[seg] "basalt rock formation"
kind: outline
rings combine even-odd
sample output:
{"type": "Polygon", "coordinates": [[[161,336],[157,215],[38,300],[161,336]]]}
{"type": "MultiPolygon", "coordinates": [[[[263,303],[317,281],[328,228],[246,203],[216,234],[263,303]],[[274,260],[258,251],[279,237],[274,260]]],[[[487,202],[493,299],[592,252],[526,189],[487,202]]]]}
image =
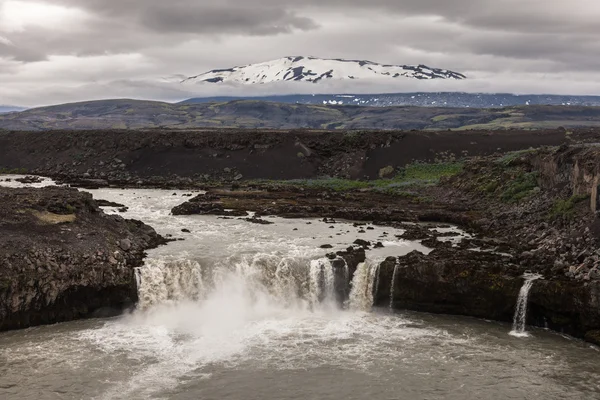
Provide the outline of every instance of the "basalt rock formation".
{"type": "Polygon", "coordinates": [[[67,188],[54,187],[41,189],[18,189],[0,188],[0,295],[0,330],[15,329],[88,317],[112,315],[132,306],[137,299],[134,272],[134,268],[141,265],[146,250],[161,245],[165,241],[150,227],[138,221],[126,220],[119,216],[110,216],[103,213],[90,194],[67,188]]]}

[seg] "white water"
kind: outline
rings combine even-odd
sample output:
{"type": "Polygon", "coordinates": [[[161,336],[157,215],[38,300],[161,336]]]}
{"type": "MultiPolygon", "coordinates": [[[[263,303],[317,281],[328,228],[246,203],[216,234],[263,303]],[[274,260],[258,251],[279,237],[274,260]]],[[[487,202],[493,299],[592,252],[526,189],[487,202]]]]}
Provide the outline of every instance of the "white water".
{"type": "MultiPolygon", "coordinates": [[[[330,307],[336,307],[336,278],[332,262],[326,258],[319,258],[315,260],[287,258],[269,254],[258,253],[253,255],[246,255],[239,258],[230,258],[220,262],[204,261],[205,267],[197,261],[182,259],[171,259],[164,257],[148,259],[142,267],[136,269],[136,280],[138,285],[139,309],[145,310],[158,305],[177,305],[183,302],[202,302],[214,292],[231,284],[233,290],[240,290],[250,303],[258,298],[301,309],[318,308],[326,305],[330,307]]],[[[341,278],[348,279],[348,269],[344,262],[345,270],[341,278]]],[[[346,282],[340,282],[338,286],[342,287],[346,282]]]]}
{"type": "Polygon", "coordinates": [[[374,297],[377,292],[377,281],[379,269],[380,261],[372,262],[368,260],[367,261],[358,265],[351,284],[351,289],[349,299],[349,307],[351,310],[362,311],[371,311],[374,303],[374,297]]]}
{"type": "Polygon", "coordinates": [[[529,293],[535,281],[542,278],[542,275],[536,274],[528,274],[530,273],[524,275],[525,281],[522,287],[521,287],[517,302],[513,322],[513,327],[510,335],[517,337],[528,337],[529,335],[526,331],[526,324],[529,293]]]}
{"type": "Polygon", "coordinates": [[[393,272],[392,279],[390,287],[390,299],[389,306],[390,310],[393,310],[394,294],[394,289],[396,280],[397,272],[399,267],[398,264],[396,264],[393,272]]]}
{"type": "Polygon", "coordinates": [[[202,268],[198,262],[187,260],[150,259],[146,261],[144,266],[136,269],[136,281],[138,288],[138,298],[139,296],[138,308],[143,310],[157,304],[176,303],[185,300],[198,301],[204,294],[204,284],[202,274],[202,268]]]}

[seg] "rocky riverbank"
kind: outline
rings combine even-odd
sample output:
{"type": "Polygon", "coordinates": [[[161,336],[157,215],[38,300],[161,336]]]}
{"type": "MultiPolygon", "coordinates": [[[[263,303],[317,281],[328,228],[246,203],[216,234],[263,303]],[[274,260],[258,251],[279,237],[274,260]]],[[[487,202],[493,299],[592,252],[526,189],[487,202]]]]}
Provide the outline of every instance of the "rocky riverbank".
{"type": "Polygon", "coordinates": [[[262,216],[345,218],[404,228],[406,239],[418,239],[435,250],[430,254],[412,253],[404,257],[390,258],[380,265],[375,305],[403,309],[464,315],[510,321],[525,272],[541,273],[545,279],[536,281],[531,292],[529,323],[550,328],[599,343],[600,315],[600,223],[596,213],[600,162],[600,152],[593,144],[533,149],[471,159],[464,164],[462,171],[450,177],[443,177],[436,186],[411,183],[398,192],[381,191],[381,186],[346,187],[335,181],[330,189],[324,186],[315,188],[300,182],[289,182],[242,185],[236,190],[212,190],[206,195],[200,195],[173,209],[174,214],[211,214],[237,216],[250,210],[262,216]],[[443,235],[414,222],[452,223],[467,229],[475,237],[463,239],[457,246],[439,240],[443,235]]]}
{"type": "MultiPolygon", "coordinates": [[[[552,328],[600,344],[600,221],[597,216],[600,175],[600,152],[594,143],[597,133],[594,129],[574,131],[440,132],[251,132],[247,131],[203,132],[64,132],[0,134],[0,144],[0,156],[5,168],[22,169],[89,186],[119,185],[210,189],[207,195],[195,196],[172,210],[174,215],[208,214],[260,223],[262,216],[275,215],[291,218],[312,217],[369,221],[406,230],[402,238],[419,241],[434,250],[428,255],[414,253],[401,257],[391,257],[380,265],[375,305],[395,308],[464,315],[510,321],[525,272],[539,273],[545,278],[535,282],[530,294],[529,323],[552,328]],[[415,223],[455,224],[472,234],[456,245],[443,241],[445,234],[415,223]],[[51,149],[49,157],[38,157],[42,147],[51,149]],[[248,210],[257,214],[248,220],[248,210]]],[[[85,265],[120,263],[113,252],[123,253],[117,241],[109,241],[99,246],[101,254],[85,265]]],[[[59,219],[63,223],[48,225],[53,236],[74,235],[68,226],[76,222],[59,219]]],[[[19,262],[13,251],[11,262],[23,271],[40,267],[30,254],[19,262]]],[[[136,300],[130,286],[121,285],[120,300],[108,301],[121,304],[136,300]]],[[[135,258],[114,282],[132,281],[130,266],[142,259],[135,258]]],[[[28,227],[40,215],[26,212],[28,227]]],[[[103,214],[89,212],[81,215],[95,218],[103,214]]],[[[42,308],[46,297],[40,297],[36,306],[42,308]]],[[[55,293],[45,287],[40,293],[55,293]]]]}
{"type": "Polygon", "coordinates": [[[133,306],[137,299],[134,272],[134,268],[140,266],[147,250],[166,242],[152,228],[140,222],[104,214],[90,194],[67,188],[51,187],[40,189],[25,188],[13,189],[0,187],[0,284],[0,330],[16,329],[89,317],[113,315],[133,306]]]}

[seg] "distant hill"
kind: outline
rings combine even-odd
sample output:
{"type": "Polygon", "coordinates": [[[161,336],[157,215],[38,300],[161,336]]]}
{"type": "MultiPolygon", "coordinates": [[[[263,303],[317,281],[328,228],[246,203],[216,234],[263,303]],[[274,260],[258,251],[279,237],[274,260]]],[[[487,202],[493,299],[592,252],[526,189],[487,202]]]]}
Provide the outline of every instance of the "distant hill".
{"type": "Polygon", "coordinates": [[[0,105],[0,114],[12,112],[16,112],[25,110],[25,108],[13,106],[8,106],[0,105]]]}
{"type": "Polygon", "coordinates": [[[302,104],[355,105],[380,107],[397,106],[444,107],[498,108],[531,105],[600,106],[600,96],[536,95],[492,94],[482,94],[447,92],[433,93],[416,92],[418,93],[374,94],[332,94],[298,95],[267,96],[255,97],[214,97],[194,98],[181,102],[185,104],[195,104],[211,102],[220,102],[238,100],[251,100],[268,101],[291,104],[302,104]]]}
{"type": "Polygon", "coordinates": [[[213,103],[189,104],[176,104],[148,101],[126,100],[122,99],[85,102],[59,105],[0,115],[0,129],[9,130],[96,129],[191,128],[245,128],[268,129],[293,129],[297,128],[362,130],[415,129],[476,129],[541,128],[600,126],[600,107],[564,106],[527,106],[479,109],[472,108],[430,107],[368,107],[337,105],[288,104],[253,100],[241,100],[213,103]]]}

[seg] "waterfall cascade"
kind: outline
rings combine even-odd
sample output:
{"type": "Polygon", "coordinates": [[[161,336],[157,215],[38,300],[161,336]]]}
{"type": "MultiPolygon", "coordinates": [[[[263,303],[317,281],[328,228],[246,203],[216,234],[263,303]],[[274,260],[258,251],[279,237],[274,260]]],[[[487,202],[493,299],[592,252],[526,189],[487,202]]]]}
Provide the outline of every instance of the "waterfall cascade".
{"type": "Polygon", "coordinates": [[[534,281],[543,278],[542,275],[536,274],[530,274],[528,273],[524,275],[525,281],[520,291],[517,302],[513,322],[513,328],[510,334],[517,337],[525,337],[529,336],[526,330],[526,322],[529,293],[533,285],[534,281]]]}
{"type": "Polygon", "coordinates": [[[307,309],[345,307],[355,310],[370,310],[373,304],[377,283],[379,263],[369,261],[359,264],[355,273],[351,277],[348,265],[342,258],[331,260],[326,258],[314,259],[288,258],[267,254],[257,254],[236,259],[230,259],[215,263],[202,262],[187,260],[160,259],[148,259],[144,266],[136,269],[136,278],[139,299],[138,308],[145,310],[157,305],[169,305],[185,302],[198,302],[207,298],[217,289],[234,290],[251,301],[268,298],[287,307],[299,307],[307,309]]]}
{"type": "Polygon", "coordinates": [[[323,258],[313,260],[298,258],[287,258],[269,254],[257,254],[213,263],[184,260],[162,259],[148,259],[144,266],[136,269],[136,278],[139,299],[138,308],[144,310],[156,305],[165,305],[187,302],[201,301],[209,296],[216,288],[240,291],[251,302],[258,297],[271,299],[279,304],[292,307],[317,308],[325,306],[330,308],[352,304],[352,308],[363,309],[370,309],[373,302],[373,294],[377,265],[370,263],[361,264],[359,273],[354,276],[355,283],[350,283],[350,271],[345,261],[340,258],[332,260],[323,258]]]}
{"type": "Polygon", "coordinates": [[[396,264],[394,268],[390,288],[390,299],[389,306],[390,310],[393,310],[394,294],[394,287],[398,270],[398,264],[396,264]]]}
{"type": "Polygon", "coordinates": [[[367,261],[358,265],[351,284],[351,289],[349,299],[349,308],[353,310],[370,311],[373,305],[375,296],[377,291],[377,282],[379,266],[379,263],[367,260],[367,261]]]}
{"type": "Polygon", "coordinates": [[[170,303],[186,300],[198,301],[204,293],[204,285],[200,263],[188,260],[174,261],[169,261],[161,259],[151,259],[146,261],[144,266],[135,270],[139,301],[138,306],[141,309],[146,309],[155,304],[170,303]]]}
{"type": "Polygon", "coordinates": [[[335,275],[333,267],[330,260],[326,259],[318,259],[310,261],[310,279],[309,283],[310,291],[310,302],[313,307],[324,302],[331,302],[335,301],[335,275]]]}

